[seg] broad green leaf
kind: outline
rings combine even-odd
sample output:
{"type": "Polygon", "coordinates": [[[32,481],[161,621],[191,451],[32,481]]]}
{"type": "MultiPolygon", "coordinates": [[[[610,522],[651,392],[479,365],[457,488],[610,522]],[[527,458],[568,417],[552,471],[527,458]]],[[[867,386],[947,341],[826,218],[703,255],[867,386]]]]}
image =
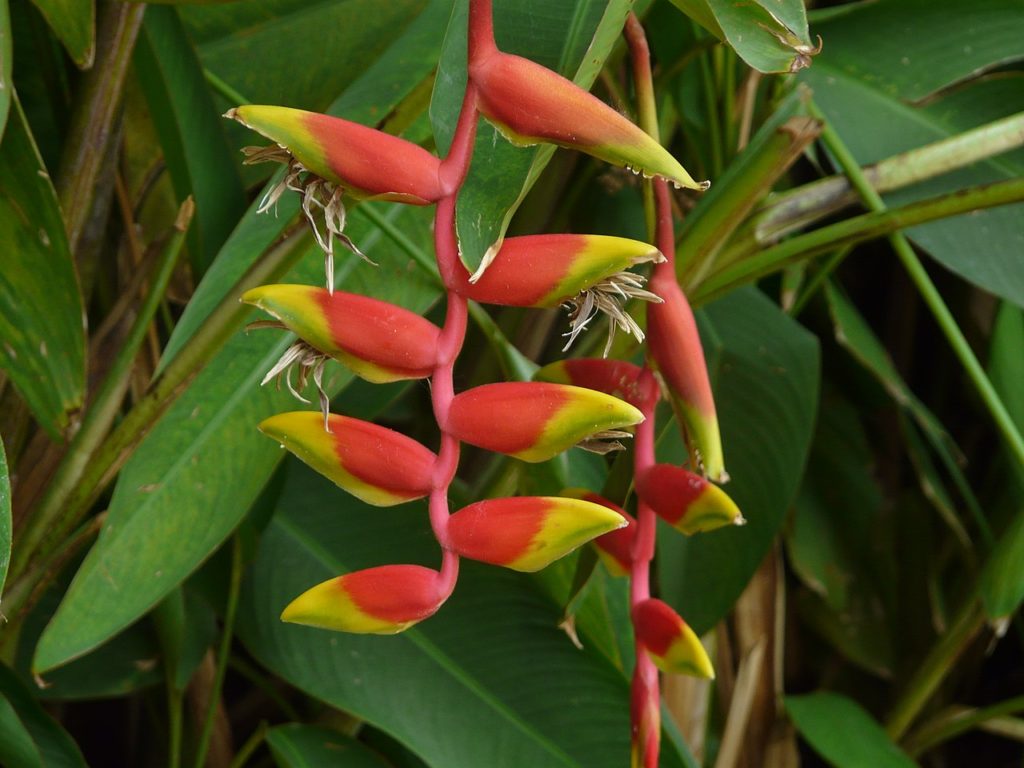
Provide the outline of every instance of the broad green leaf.
{"type": "Polygon", "coordinates": [[[888,675],[893,669],[893,648],[881,595],[886,575],[894,576],[885,542],[892,540],[886,534],[882,512],[882,494],[875,477],[871,449],[856,407],[832,392],[824,397],[804,479],[786,535],[787,553],[794,571],[818,599],[798,603],[809,624],[830,640],[853,661],[877,674],[888,675]]]}
{"type": "Polygon", "coordinates": [[[7,0],[0,0],[0,140],[2,138],[8,115],[13,87],[13,82],[11,77],[13,61],[12,42],[12,33],[7,0]]]}
{"type": "MultiPolygon", "coordinates": [[[[501,50],[530,58],[574,80],[581,87],[590,88],[620,33],[631,4],[630,0],[498,0],[493,5],[496,42],[501,50]]],[[[469,176],[458,197],[457,228],[461,257],[473,271],[491,246],[501,241],[513,213],[554,152],[552,146],[519,148],[508,143],[493,126],[481,119],[469,176]]],[[[442,154],[450,145],[466,84],[466,30],[468,3],[460,2],[455,5],[440,61],[430,112],[436,143],[442,154]]]]}
{"type": "Polygon", "coordinates": [[[325,727],[292,723],[267,730],[266,740],[277,765],[283,768],[388,768],[389,764],[375,753],[350,737],[325,727]]]}
{"type": "MultiPolygon", "coordinates": [[[[707,307],[702,314],[702,337],[709,364],[722,433],[726,467],[732,479],[724,488],[743,512],[748,524],[740,529],[731,527],[686,538],[664,525],[658,534],[660,583],[664,599],[674,605],[699,634],[708,630],[728,611],[762,561],[797,491],[810,445],[818,398],[819,356],[816,339],[755,289],[742,289],[707,307]]],[[[659,461],[681,463],[685,455],[678,427],[673,423],[662,429],[657,450],[659,461]]]]}
{"type": "MultiPolygon", "coordinates": [[[[942,93],[915,108],[908,100],[930,93],[932,89],[971,74],[979,64],[972,56],[982,55],[987,62],[1000,61],[1000,39],[1008,33],[1019,51],[1020,27],[1024,19],[1016,3],[987,0],[965,6],[954,0],[931,2],[860,4],[857,9],[834,20],[820,29],[829,43],[802,79],[814,89],[815,100],[862,166],[1024,110],[1024,73],[1004,72],[942,93]],[[899,82],[888,82],[872,69],[879,55],[876,45],[864,45],[865,36],[851,33],[859,13],[875,13],[875,9],[899,12],[905,7],[916,8],[911,33],[870,38],[897,49],[899,82]],[[959,39],[954,46],[938,48],[926,30],[941,27],[959,39]],[[948,23],[955,7],[958,23],[948,23]],[[962,47],[971,49],[961,56],[962,47]]],[[[1024,205],[1016,204],[939,221],[906,230],[908,236],[942,265],[988,291],[1024,307],[1024,270],[1019,269],[1019,254],[1024,246],[1024,205]]],[[[979,184],[1019,177],[1024,170],[1020,151],[981,162],[885,196],[886,203],[895,206],[979,184]]],[[[895,29],[895,21],[878,28],[895,29]]]]}
{"type": "MultiPolygon", "coordinates": [[[[411,25],[431,22],[420,16],[429,0],[344,0],[340,2],[310,2],[306,0],[250,0],[223,5],[183,7],[179,11],[197,45],[201,64],[254,103],[282,105],[317,111],[323,110],[343,91],[411,25]]],[[[386,116],[386,110],[371,117],[372,124],[386,116]]]]}
{"type": "Polygon", "coordinates": [[[236,164],[222,130],[224,123],[215,107],[200,65],[175,9],[169,6],[148,9],[137,42],[134,60],[140,85],[145,96],[179,203],[192,194],[197,208],[189,234],[189,247],[193,271],[199,276],[207,269],[242,214],[247,204],[236,164]]]}
{"type": "MultiPolygon", "coordinates": [[[[1019,429],[1024,430],[1024,387],[1020,386],[1024,379],[1024,357],[1020,354],[1024,347],[1024,311],[1010,304],[1003,304],[998,311],[992,334],[989,364],[989,372],[993,384],[1007,410],[1019,429]]],[[[1024,489],[1024,468],[1012,460],[1011,465],[1014,469],[1019,481],[1019,485],[1024,489]]]]}
{"type": "Polygon", "coordinates": [[[844,696],[828,692],[819,692],[813,694],[785,697],[785,707],[799,732],[822,757],[838,768],[913,768],[916,764],[892,742],[873,718],[857,704],[844,696]]]}
{"type": "MultiPolygon", "coordinates": [[[[63,664],[97,646],[143,615],[217,548],[244,515],[283,454],[254,430],[257,422],[272,414],[302,406],[273,388],[258,388],[258,382],[287,346],[288,340],[276,331],[255,334],[238,334],[203,372],[126,465],[112,499],[107,524],[42,640],[36,662],[40,669],[63,664]],[[172,549],[161,544],[169,535],[178,545],[172,549]]],[[[339,261],[337,285],[423,310],[437,299],[437,291],[409,267],[409,257],[371,225],[357,207],[350,214],[350,233],[364,251],[383,266],[375,268],[352,259],[339,261]]],[[[421,80],[440,47],[441,28],[426,24],[411,29],[337,101],[356,115],[387,111],[421,80]]],[[[281,220],[249,212],[199,287],[168,345],[165,360],[177,353],[257,255],[274,241],[287,220],[285,211],[297,205],[292,197],[281,202],[281,220]]],[[[430,210],[388,205],[385,209],[393,224],[414,241],[429,242],[430,210]]],[[[320,284],[323,279],[323,256],[311,246],[304,263],[282,280],[320,284]]],[[[326,380],[332,392],[350,384],[350,374],[335,367],[326,380]]]]}
{"type": "Polygon", "coordinates": [[[63,729],[41,706],[12,671],[5,666],[0,665],[0,701],[6,701],[17,715],[24,729],[32,739],[41,759],[41,764],[47,768],[88,768],[77,746],[69,735],[63,729]]]}
{"type": "Polygon", "coordinates": [[[2,440],[0,438],[0,597],[2,597],[3,590],[10,558],[12,529],[11,490],[5,451],[2,440]]]}
{"type": "Polygon", "coordinates": [[[84,314],[74,265],[68,249],[64,226],[52,184],[36,148],[20,104],[15,100],[0,148],[0,264],[0,368],[5,370],[41,425],[56,441],[69,425],[72,415],[81,407],[85,382],[85,355],[84,314]]]}
{"type": "Polygon", "coordinates": [[[42,758],[31,736],[11,704],[6,698],[0,697],[0,764],[13,768],[42,768],[42,758]]]}
{"type": "Polygon", "coordinates": [[[753,68],[766,73],[795,71],[809,65],[810,57],[815,46],[810,42],[806,12],[803,0],[754,0],[740,3],[733,0],[671,0],[675,5],[717,37],[728,42],[742,59],[753,68]]]}
{"type": "Polygon", "coordinates": [[[95,0],[32,0],[65,47],[77,66],[82,69],[87,69],[92,65],[95,53],[95,0]]]}
{"type": "MultiPolygon", "coordinates": [[[[355,715],[396,738],[429,764],[449,768],[546,768],[550,766],[619,767],[628,763],[629,746],[628,683],[623,673],[592,648],[576,649],[557,625],[562,609],[525,575],[464,560],[455,593],[436,615],[395,637],[349,635],[282,623],[278,617],[284,605],[306,588],[338,574],[385,563],[416,563],[437,567],[438,550],[422,503],[370,509],[292,459],[288,462],[285,488],[243,589],[237,630],[242,641],[260,663],[309,694],[355,715]]],[[[663,743],[662,768],[685,764],[673,740],[663,743]]]]}
{"type": "Polygon", "coordinates": [[[853,3],[833,11],[814,28],[827,42],[815,66],[827,60],[829,69],[838,69],[847,77],[871,84],[874,89],[905,102],[917,102],[941,89],[995,67],[1024,58],[1024,15],[1017,0],[978,0],[967,3],[957,0],[881,0],[877,2],[853,3]]]}

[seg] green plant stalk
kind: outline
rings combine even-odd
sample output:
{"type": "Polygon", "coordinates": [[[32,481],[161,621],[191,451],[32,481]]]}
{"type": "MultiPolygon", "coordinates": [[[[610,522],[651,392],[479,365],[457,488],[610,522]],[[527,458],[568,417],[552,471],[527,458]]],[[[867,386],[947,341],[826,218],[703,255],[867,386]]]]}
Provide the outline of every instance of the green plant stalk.
{"type": "Polygon", "coordinates": [[[195,768],[204,768],[217,710],[230,653],[243,569],[241,539],[236,532],[232,538],[232,562],[228,596],[216,670],[202,729],[198,742],[194,764],[195,768]]]}
{"type": "Polygon", "coordinates": [[[885,725],[886,733],[895,741],[899,741],[948,673],[956,660],[972,641],[983,627],[985,619],[983,610],[975,595],[971,595],[965,602],[945,633],[941,635],[911,679],[892,709],[885,725]]]}
{"type": "MultiPolygon", "coordinates": [[[[1024,467],[1024,439],[963,334],[960,328],[906,237],[900,232],[893,232],[889,238],[890,242],[973,383],[1012,453],[1021,467],[1024,467]]],[[[878,193],[867,181],[855,159],[830,124],[825,121],[821,139],[832,153],[870,210],[883,213],[887,207],[878,193]]],[[[812,102],[811,109],[824,121],[824,116],[812,102]]]]}
{"type": "Polygon", "coordinates": [[[70,252],[75,255],[86,223],[91,212],[106,148],[113,131],[120,104],[126,74],[146,4],[111,2],[101,5],[104,11],[99,21],[96,43],[97,60],[89,71],[83,75],[80,92],[71,120],[55,184],[64,218],[70,252]]]}
{"type": "Polygon", "coordinates": [[[704,303],[725,293],[734,288],[779,270],[789,265],[829,252],[843,245],[852,245],[892,233],[901,229],[972,211],[1024,201],[1024,179],[1019,178],[960,190],[895,208],[863,214],[792,238],[772,247],[751,254],[739,262],[715,271],[696,287],[694,298],[699,303],[704,303]]]}
{"type": "Polygon", "coordinates": [[[165,670],[165,680],[169,727],[169,737],[168,764],[169,768],[178,768],[181,764],[182,729],[182,708],[183,692],[174,685],[173,671],[165,670]]]}
{"type": "MultiPolygon", "coordinates": [[[[901,153],[862,169],[863,176],[875,191],[882,193],[908,186],[963,167],[1024,145],[1024,111],[987,124],[946,139],[901,153]]],[[[778,194],[763,207],[753,220],[752,229],[758,243],[780,237],[796,228],[806,226],[857,201],[858,193],[846,176],[838,175],[813,182],[778,194]]]]}
{"type": "Polygon", "coordinates": [[[268,729],[268,725],[266,721],[261,721],[255,730],[249,738],[237,752],[227,768],[242,768],[262,743],[266,735],[268,729]]]}
{"type": "Polygon", "coordinates": [[[963,708],[957,707],[947,710],[923,725],[908,737],[904,746],[907,752],[914,757],[943,742],[955,737],[988,721],[1005,716],[1024,712],[1024,694],[983,708],[963,708]]]}
{"type": "Polygon", "coordinates": [[[299,227],[296,232],[266,251],[246,272],[140,400],[91,455],[79,474],[47,494],[34,512],[30,525],[34,530],[35,552],[23,546],[19,553],[23,564],[38,556],[45,557],[79,521],[128,459],[135,448],[201,369],[244,323],[251,309],[239,303],[240,295],[252,287],[274,281],[286,272],[307,249],[310,234],[299,227]]]}
{"type": "Polygon", "coordinates": [[[817,291],[821,288],[830,276],[852,250],[852,246],[847,245],[840,248],[824,262],[804,286],[794,301],[789,313],[792,317],[797,317],[817,291]]]}
{"type": "Polygon", "coordinates": [[[60,512],[60,502],[82,476],[103,439],[108,434],[120,408],[131,374],[136,356],[168,286],[178,260],[194,210],[193,200],[189,197],[181,207],[171,236],[164,248],[154,270],[151,285],[125,340],[68,449],[19,540],[11,561],[11,572],[15,577],[21,574],[43,539],[47,537],[55,515],[60,512]]]}
{"type": "Polygon", "coordinates": [[[213,90],[220,95],[233,106],[248,105],[252,103],[226,82],[209,69],[205,68],[203,70],[204,77],[213,90]]]}
{"type": "Polygon", "coordinates": [[[717,46],[698,56],[698,66],[702,84],[707,112],[709,139],[711,150],[711,179],[721,175],[723,168],[723,142],[717,101],[715,97],[716,90],[709,60],[717,46]]]}

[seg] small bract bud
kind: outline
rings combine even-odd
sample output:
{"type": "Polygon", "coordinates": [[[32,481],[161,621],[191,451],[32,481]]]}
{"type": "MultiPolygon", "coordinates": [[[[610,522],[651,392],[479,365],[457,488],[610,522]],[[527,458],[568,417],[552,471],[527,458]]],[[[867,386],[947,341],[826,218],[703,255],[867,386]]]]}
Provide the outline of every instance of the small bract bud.
{"type": "Polygon", "coordinates": [[[657,400],[659,393],[653,377],[641,377],[642,369],[631,363],[619,360],[599,358],[578,358],[557,361],[541,368],[534,375],[534,380],[570,384],[600,391],[621,399],[639,408],[650,406],[657,400]]]}
{"type": "Polygon", "coordinates": [[[515,497],[481,501],[459,510],[449,518],[449,546],[462,556],[524,572],[538,571],[591,539],[627,524],[625,519],[607,507],[574,498],[550,497],[515,497]]]}
{"type": "Polygon", "coordinates": [[[595,493],[585,489],[568,489],[563,491],[561,495],[580,499],[603,506],[618,514],[627,521],[626,525],[597,537],[593,542],[600,558],[611,575],[616,576],[629,576],[632,564],[632,548],[636,527],[636,520],[619,506],[595,493]]]}
{"type": "Polygon", "coordinates": [[[727,525],[742,525],[746,522],[737,506],[724,491],[701,476],[676,466],[660,463],[650,468],[636,477],[636,490],[641,499],[661,517],[678,530],[687,535],[708,531],[727,525]]]}
{"type": "Polygon", "coordinates": [[[585,152],[614,165],[623,166],[648,177],[660,176],[680,186],[701,190],[708,189],[709,182],[696,182],[671,154],[639,127],[608,105],[562,76],[530,60],[491,49],[489,53],[479,55],[470,62],[469,75],[480,91],[480,111],[512,142],[521,146],[545,142],[585,152]]]}
{"type": "Polygon", "coordinates": [[[439,329],[432,323],[415,313],[393,304],[361,295],[303,285],[269,285],[252,289],[243,294],[241,301],[257,306],[270,314],[312,347],[344,364],[360,377],[375,383],[429,377],[435,366],[439,329]]]}
{"type": "Polygon", "coordinates": [[[649,306],[647,320],[648,348],[667,387],[680,424],[684,426],[698,453],[698,460],[705,474],[717,482],[727,482],[718,420],[703,351],[693,313],[685,296],[674,279],[658,280],[656,289],[665,303],[649,306]]]}
{"type": "Polygon", "coordinates": [[[282,621],[351,633],[396,634],[436,612],[443,601],[437,571],[417,565],[385,565],[355,572],[326,581],[308,590],[291,602],[281,614],[282,621]]]}
{"type": "Polygon", "coordinates": [[[414,440],[390,429],[357,419],[331,414],[328,419],[328,432],[319,413],[308,411],[278,414],[265,420],[258,427],[263,433],[277,441],[304,462],[345,490],[367,503],[376,506],[390,506],[426,496],[432,486],[432,474],[436,457],[434,453],[414,440]]]}
{"type": "Polygon", "coordinates": [[[514,382],[484,385],[459,394],[453,399],[446,429],[460,440],[485,449],[511,455],[528,462],[544,461],[575,445],[600,453],[623,447],[614,440],[631,435],[621,430],[643,421],[642,412],[624,401],[596,391],[567,385],[529,382],[525,383],[514,382]]]}
{"type": "Polygon", "coordinates": [[[650,598],[637,604],[631,612],[637,640],[651,657],[657,667],[666,673],[687,675],[714,680],[715,675],[710,659],[696,634],[670,606],[658,599],[650,598]]]}

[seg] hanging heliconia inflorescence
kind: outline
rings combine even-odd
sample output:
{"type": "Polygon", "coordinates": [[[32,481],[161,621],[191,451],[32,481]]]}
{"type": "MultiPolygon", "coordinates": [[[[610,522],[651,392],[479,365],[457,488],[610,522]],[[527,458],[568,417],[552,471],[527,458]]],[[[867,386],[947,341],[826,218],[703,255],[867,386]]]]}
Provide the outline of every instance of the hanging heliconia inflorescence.
{"type": "MultiPolygon", "coordinates": [[[[259,209],[268,211],[287,189],[301,193],[303,209],[326,256],[327,286],[271,285],[253,289],[242,297],[299,337],[264,380],[282,376],[298,398],[310,376],[319,389],[321,410],[277,414],[259,425],[260,430],[345,490],[369,504],[385,506],[427,497],[431,527],[440,547],[439,569],[393,563],[342,575],[312,587],[283,608],[283,620],[346,632],[395,634],[434,614],[454,591],[461,556],[521,571],[536,571],[591,540],[611,573],[629,576],[637,655],[632,694],[633,766],[656,768],[660,735],[659,670],[712,678],[712,666],[698,638],[670,606],[650,595],[649,567],[654,553],[655,520],[659,516],[686,535],[743,521],[734,503],[712,482],[726,479],[715,408],[693,314],[674,276],[674,239],[668,184],[704,190],[660,144],[658,139],[567,79],[529,60],[501,52],[494,43],[491,0],[470,0],[467,85],[450,152],[442,159],[405,140],[338,118],[274,106],[242,106],[227,114],[275,143],[247,151],[247,162],[279,162],[288,166],[282,180],[268,191],[259,209]],[[517,144],[547,143],[582,151],[655,180],[658,247],[634,240],[596,235],[539,235],[506,239],[471,276],[459,259],[454,204],[469,169],[479,114],[517,144]],[[609,343],[616,328],[644,339],[644,332],[623,304],[633,297],[647,302],[648,361],[643,367],[610,359],[567,360],[542,368],[534,382],[485,384],[456,394],[452,374],[465,339],[468,301],[519,307],[569,307],[569,344],[601,313],[608,315],[609,343]],[[345,202],[370,199],[436,206],[434,232],[437,266],[446,294],[446,317],[441,327],[399,306],[333,289],[334,242],[360,253],[344,233],[345,202]],[[591,491],[567,491],[560,497],[489,498],[450,513],[448,499],[463,442],[530,462],[545,461],[576,445],[603,454],[633,435],[637,518],[591,491]],[[325,362],[334,359],[371,383],[427,378],[440,437],[438,453],[399,433],[355,418],[331,413],[321,382],[325,362]],[[689,469],[655,463],[653,415],[662,391],[670,398],[693,451],[689,469]],[[630,267],[653,262],[651,282],[630,267]]],[[[632,16],[628,28],[643,116],[650,72],[642,30],[632,16]]]]}

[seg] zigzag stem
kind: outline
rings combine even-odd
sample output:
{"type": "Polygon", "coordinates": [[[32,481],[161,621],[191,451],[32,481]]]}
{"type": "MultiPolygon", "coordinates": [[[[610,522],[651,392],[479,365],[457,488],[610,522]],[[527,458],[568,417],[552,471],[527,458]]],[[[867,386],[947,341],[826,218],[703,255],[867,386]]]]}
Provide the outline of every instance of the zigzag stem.
{"type": "Polygon", "coordinates": [[[454,392],[453,372],[455,362],[463,346],[467,323],[467,300],[456,292],[455,287],[461,265],[458,247],[455,216],[458,193],[467,175],[472,155],[477,123],[475,86],[468,82],[451,147],[440,168],[441,182],[447,194],[436,205],[434,234],[437,265],[446,293],[446,316],[438,343],[437,364],[431,377],[431,397],[434,414],[441,433],[438,458],[434,468],[433,485],[429,498],[429,513],[432,530],[443,552],[441,572],[441,601],[447,600],[454,588],[459,571],[459,557],[450,547],[448,533],[449,516],[448,491],[457,470],[460,452],[460,441],[446,429],[454,392]]]}

